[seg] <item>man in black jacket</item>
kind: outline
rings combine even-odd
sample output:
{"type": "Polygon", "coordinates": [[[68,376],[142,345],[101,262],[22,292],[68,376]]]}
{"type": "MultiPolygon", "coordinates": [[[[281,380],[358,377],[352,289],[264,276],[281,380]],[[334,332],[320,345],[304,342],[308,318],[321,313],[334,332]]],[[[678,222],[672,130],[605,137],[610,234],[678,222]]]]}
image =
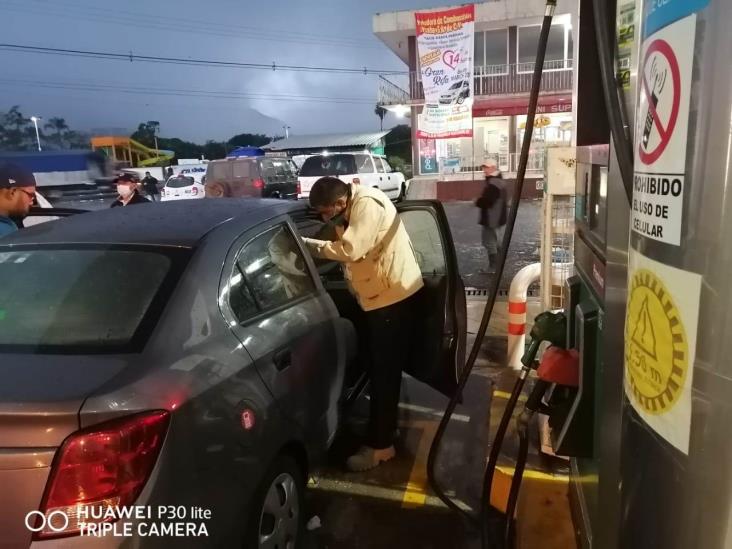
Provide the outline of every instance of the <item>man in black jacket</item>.
{"type": "Polygon", "coordinates": [[[133,176],[129,174],[122,174],[115,180],[118,194],[118,199],[113,202],[110,207],[112,208],[144,203],[148,203],[151,201],[140,195],[138,188],[138,180],[133,176]]]}
{"type": "Polygon", "coordinates": [[[481,241],[488,253],[489,261],[489,267],[487,272],[495,272],[498,262],[499,244],[498,239],[502,237],[503,228],[507,220],[507,195],[504,181],[495,161],[487,160],[482,166],[485,177],[485,184],[482,194],[476,201],[476,205],[480,210],[479,223],[482,227],[481,241]]]}
{"type": "Polygon", "coordinates": [[[150,200],[154,202],[158,200],[159,193],[158,184],[158,180],[149,173],[151,172],[145,172],[145,177],[142,181],[143,187],[150,200]]]}

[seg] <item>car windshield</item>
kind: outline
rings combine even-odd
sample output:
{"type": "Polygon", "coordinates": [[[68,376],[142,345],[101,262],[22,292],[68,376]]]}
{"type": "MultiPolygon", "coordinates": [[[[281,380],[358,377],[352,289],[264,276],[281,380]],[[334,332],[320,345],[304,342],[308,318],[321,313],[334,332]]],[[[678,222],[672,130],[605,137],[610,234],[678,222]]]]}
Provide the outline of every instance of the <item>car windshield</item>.
{"type": "Polygon", "coordinates": [[[190,186],[194,185],[194,178],[182,176],[180,176],[173,178],[169,179],[165,187],[174,188],[178,188],[190,186]]]}
{"type": "Polygon", "coordinates": [[[458,81],[451,86],[450,89],[460,89],[463,85],[463,81],[458,81]]]}
{"type": "Polygon", "coordinates": [[[305,177],[338,176],[355,174],[357,173],[354,155],[350,154],[335,154],[331,155],[319,155],[308,158],[303,165],[300,171],[300,176],[305,177]]]}
{"type": "Polygon", "coordinates": [[[0,251],[0,332],[0,350],[11,350],[15,348],[52,353],[125,351],[141,337],[146,339],[151,329],[149,317],[155,300],[164,284],[169,287],[174,257],[159,252],[141,251],[137,249],[69,249],[36,248],[28,250],[0,251]]]}

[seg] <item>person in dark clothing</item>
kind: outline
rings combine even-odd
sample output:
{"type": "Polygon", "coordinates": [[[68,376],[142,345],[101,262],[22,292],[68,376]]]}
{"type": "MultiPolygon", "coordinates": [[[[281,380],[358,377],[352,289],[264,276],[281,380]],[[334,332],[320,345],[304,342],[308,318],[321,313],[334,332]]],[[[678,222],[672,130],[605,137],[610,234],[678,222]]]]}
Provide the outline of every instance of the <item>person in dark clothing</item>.
{"type": "Polygon", "coordinates": [[[119,197],[111,204],[111,208],[135,204],[147,203],[151,202],[140,194],[138,190],[138,180],[133,176],[129,174],[123,174],[116,179],[117,190],[119,197]]]}
{"type": "Polygon", "coordinates": [[[22,224],[22,219],[27,216],[35,200],[36,181],[33,173],[15,164],[7,162],[0,162],[0,237],[15,232],[22,224]]]}
{"type": "Polygon", "coordinates": [[[174,176],[174,172],[172,168],[173,167],[168,167],[166,173],[166,177],[165,175],[166,180],[174,176]]]}
{"type": "Polygon", "coordinates": [[[487,272],[495,272],[498,263],[499,245],[499,238],[502,238],[502,232],[507,220],[507,195],[504,181],[495,161],[489,159],[482,166],[485,177],[485,185],[482,193],[475,203],[480,210],[479,224],[482,228],[481,240],[488,253],[489,263],[487,272]]]}
{"type": "Polygon", "coordinates": [[[143,187],[150,200],[154,202],[158,200],[159,194],[158,184],[158,180],[149,173],[151,172],[145,172],[145,177],[142,181],[143,187]]]}

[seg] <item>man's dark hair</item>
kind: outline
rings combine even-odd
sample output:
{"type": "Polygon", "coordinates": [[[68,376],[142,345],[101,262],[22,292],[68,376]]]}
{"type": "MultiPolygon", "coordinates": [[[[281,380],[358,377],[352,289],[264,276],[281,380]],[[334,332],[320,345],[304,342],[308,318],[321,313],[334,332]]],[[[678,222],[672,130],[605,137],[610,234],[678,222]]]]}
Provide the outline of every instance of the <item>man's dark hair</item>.
{"type": "Polygon", "coordinates": [[[314,183],[309,196],[310,205],[314,208],[323,207],[329,207],[335,204],[338,199],[348,195],[350,189],[348,184],[335,177],[327,176],[319,179],[314,183]]]}

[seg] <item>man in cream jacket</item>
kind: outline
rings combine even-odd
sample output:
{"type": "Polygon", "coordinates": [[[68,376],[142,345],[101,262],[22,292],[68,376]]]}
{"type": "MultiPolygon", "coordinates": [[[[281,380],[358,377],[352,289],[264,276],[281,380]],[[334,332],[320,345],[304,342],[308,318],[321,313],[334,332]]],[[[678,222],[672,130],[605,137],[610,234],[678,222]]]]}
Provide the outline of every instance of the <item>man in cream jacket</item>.
{"type": "Polygon", "coordinates": [[[362,309],[366,312],[371,359],[370,372],[370,414],[368,443],[346,461],[350,470],[359,471],[370,469],[394,457],[393,439],[397,426],[402,367],[408,359],[414,336],[417,294],[423,286],[422,274],[409,237],[394,206],[386,195],[378,189],[355,185],[351,186],[334,177],[323,177],[314,184],[310,193],[310,203],[326,221],[338,219],[336,241],[304,239],[313,256],[341,262],[350,288],[362,309]]]}

